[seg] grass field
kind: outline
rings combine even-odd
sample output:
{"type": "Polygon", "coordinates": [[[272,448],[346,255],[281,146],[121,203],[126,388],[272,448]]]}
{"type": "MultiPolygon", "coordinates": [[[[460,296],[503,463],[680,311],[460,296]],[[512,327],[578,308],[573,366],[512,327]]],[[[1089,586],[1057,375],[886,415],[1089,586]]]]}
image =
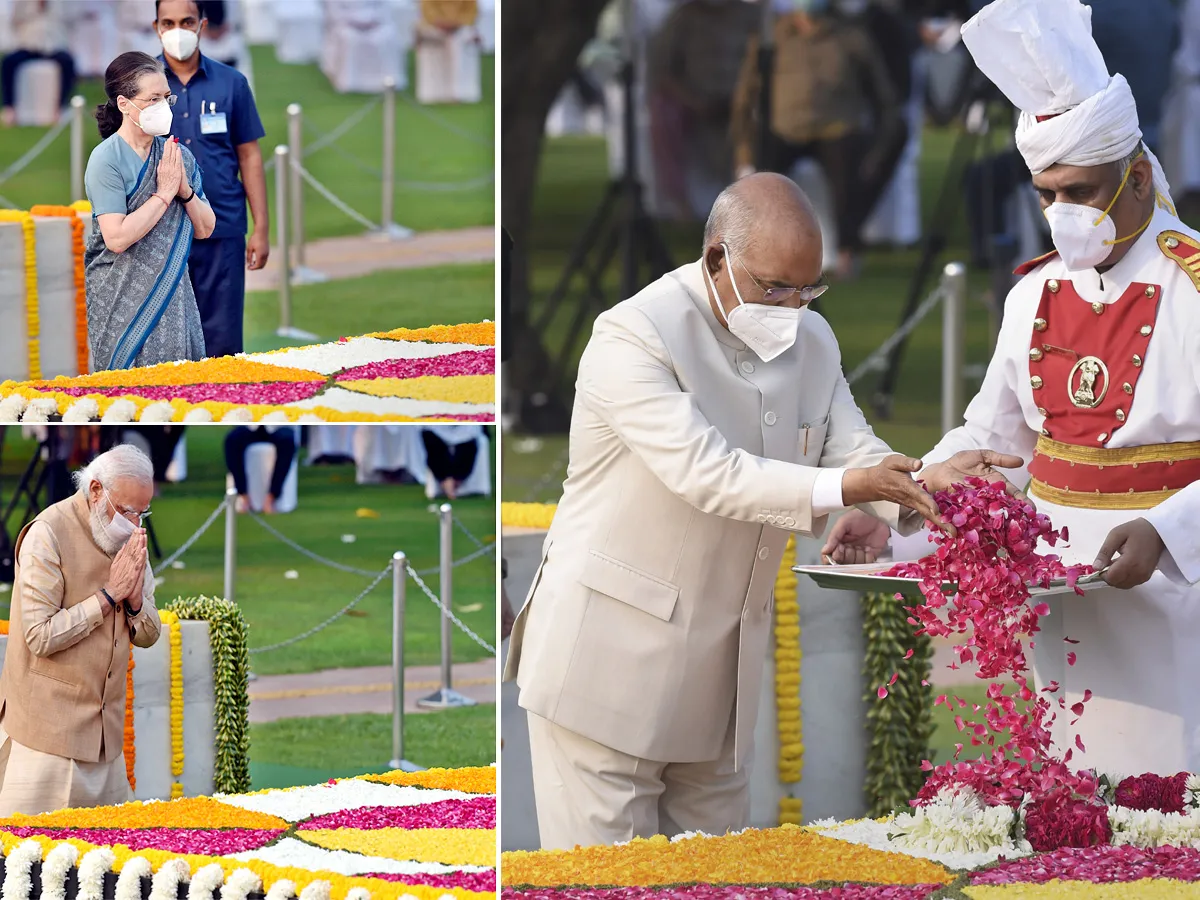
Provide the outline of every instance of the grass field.
{"type": "MultiPolygon", "coordinates": [[[[494,184],[488,176],[494,169],[494,90],[493,57],[485,57],[483,64],[483,103],[461,106],[418,107],[410,90],[398,95],[396,122],[396,170],[395,217],[399,222],[417,231],[487,225],[494,222],[494,184]]],[[[316,65],[287,65],[276,62],[273,47],[252,48],[256,102],[267,135],[261,142],[264,158],[271,159],[275,145],[287,142],[287,104],[301,103],[306,124],[306,145],[331,131],[373,99],[367,95],[339,95],[316,65]]],[[[304,166],[348,205],[372,221],[379,220],[382,141],[382,112],[379,104],[334,144],[305,158],[304,166]]],[[[21,209],[36,203],[68,203],[80,198],[69,197],[69,141],[65,132],[38,158],[10,180],[0,184],[0,194],[21,209]]],[[[361,233],[363,228],[307,187],[305,191],[306,235],[308,239],[361,233]]],[[[13,163],[43,135],[44,128],[0,129],[0,171],[13,163]]],[[[88,100],[88,116],[104,95],[101,81],[80,81],[78,91],[88,100]]],[[[100,141],[93,119],[89,118],[86,133],[86,153],[100,141]]],[[[268,172],[268,191],[273,198],[274,179],[268,172]]]]}
{"type": "MultiPolygon", "coordinates": [[[[321,783],[333,777],[346,777],[385,770],[391,757],[391,716],[366,714],[282,720],[251,725],[251,767],[252,789],[321,783]]],[[[496,760],[496,706],[489,704],[405,717],[405,757],[423,767],[489,766],[496,760]]]]}
{"type": "MultiPolygon", "coordinates": [[[[299,466],[299,506],[295,512],[270,518],[271,524],[304,547],[349,566],[379,572],[389,565],[393,551],[404,550],[415,569],[437,568],[439,527],[420,486],[355,486],[353,466],[299,466]],[[377,517],[359,518],[359,509],[377,512],[377,517]],[[354,535],[354,543],[343,543],[342,535],[354,535]]],[[[372,579],[320,566],[278,541],[247,516],[238,519],[236,599],[249,624],[251,650],[292,637],[323,621],[360,593],[372,579]]],[[[391,659],[391,580],[390,575],[349,614],[311,638],[284,649],[251,655],[252,669],[258,674],[309,672],[329,668],[389,664],[391,659]]],[[[188,480],[165,487],[154,504],[152,522],[165,555],[175,549],[198,528],[223,497],[226,473],[221,446],[226,427],[203,426],[188,428],[188,480]]],[[[160,603],[180,595],[221,595],[223,588],[224,521],[219,519],[183,557],[186,569],[167,569],[156,596],[160,603]]],[[[454,570],[454,608],[465,623],[491,644],[495,642],[495,562],[489,554],[454,570]]],[[[434,664],[439,660],[439,611],[410,581],[406,621],[406,661],[409,665],[434,664]]],[[[457,500],[454,512],[479,540],[494,541],[495,506],[492,497],[457,500]]],[[[33,450],[10,428],[3,451],[3,486],[7,494],[33,450]]],[[[456,628],[453,649],[455,661],[482,659],[487,652],[456,628]]],[[[461,532],[455,532],[455,559],[476,549],[461,532]]],[[[425,578],[436,594],[438,580],[435,574],[425,578]]],[[[7,594],[0,613],[7,614],[7,594]]]]}
{"type": "MultiPolygon", "coordinates": [[[[456,324],[495,319],[495,265],[486,263],[379,272],[357,278],[293,287],[291,295],[293,323],[324,341],[398,327],[422,327],[437,324],[456,324]]],[[[306,340],[286,340],[275,335],[279,322],[279,301],[277,291],[259,291],[246,293],[245,331],[247,351],[265,351],[289,344],[306,344],[306,340]]]]}

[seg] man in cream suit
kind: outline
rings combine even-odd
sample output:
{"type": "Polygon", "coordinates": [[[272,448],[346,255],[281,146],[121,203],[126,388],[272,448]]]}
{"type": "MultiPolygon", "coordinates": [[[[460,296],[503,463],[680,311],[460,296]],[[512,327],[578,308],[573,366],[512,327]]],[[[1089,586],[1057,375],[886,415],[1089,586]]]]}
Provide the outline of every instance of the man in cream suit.
{"type": "MultiPolygon", "coordinates": [[[[579,368],[566,483],[529,596],[513,628],[504,678],[517,680],[528,717],[539,827],[543,848],[568,848],[692,830],[720,833],[748,824],[748,764],[771,621],[772,589],[789,532],[819,536],[829,513],[856,504],[905,533],[938,514],[930,497],[912,478],[920,463],[892,453],[866,423],[842,374],[838,346],[827,322],[804,307],[821,292],[822,244],[812,207],[794,183],[780,175],[758,173],[724,190],[709,216],[702,258],[667,275],[599,317],[579,368]]],[[[920,477],[934,490],[970,474],[994,475],[991,466],[1020,466],[1020,460],[976,450],[925,470],[920,477]]]]}

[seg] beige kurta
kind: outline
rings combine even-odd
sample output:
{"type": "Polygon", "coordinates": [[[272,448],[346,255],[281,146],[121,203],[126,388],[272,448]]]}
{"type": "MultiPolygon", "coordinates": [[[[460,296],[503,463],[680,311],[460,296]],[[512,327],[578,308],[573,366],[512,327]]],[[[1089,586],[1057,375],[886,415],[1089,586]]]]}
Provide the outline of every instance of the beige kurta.
{"type": "MultiPolygon", "coordinates": [[[[32,748],[12,739],[1,723],[26,696],[18,692],[5,697],[5,713],[0,719],[0,817],[16,813],[35,814],[65,808],[116,804],[132,800],[121,747],[106,747],[104,730],[99,731],[99,746],[90,754],[100,761],[84,761],[32,748]]],[[[70,606],[64,605],[63,564],[70,565],[71,552],[62,553],[65,535],[56,534],[48,521],[32,523],[20,540],[13,596],[20,609],[12,618],[22,626],[9,634],[9,655],[20,640],[40,659],[50,659],[94,635],[101,627],[115,627],[110,618],[104,616],[101,597],[94,595],[70,606]]],[[[127,620],[115,626],[130,629],[132,644],[152,646],[162,629],[154,603],[154,577],[147,564],[141,611],[135,616],[126,617],[120,610],[109,615],[127,620]]],[[[119,678],[124,687],[125,666],[105,665],[99,656],[94,677],[100,681],[119,678]]],[[[77,497],[64,502],[80,502],[77,497]]]]}

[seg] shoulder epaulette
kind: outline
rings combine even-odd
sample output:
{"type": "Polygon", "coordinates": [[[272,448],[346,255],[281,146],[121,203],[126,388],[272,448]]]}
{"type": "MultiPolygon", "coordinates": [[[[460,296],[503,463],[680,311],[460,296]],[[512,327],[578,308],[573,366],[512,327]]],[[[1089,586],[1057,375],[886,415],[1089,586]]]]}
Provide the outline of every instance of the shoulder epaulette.
{"type": "Polygon", "coordinates": [[[1045,262],[1058,255],[1058,251],[1055,249],[1043,255],[1019,265],[1014,271],[1015,275],[1023,276],[1032,271],[1045,262]]]}
{"type": "Polygon", "coordinates": [[[1198,290],[1200,290],[1200,248],[1194,240],[1181,233],[1169,230],[1160,233],[1157,238],[1158,246],[1165,256],[1175,262],[1189,277],[1198,290]]]}

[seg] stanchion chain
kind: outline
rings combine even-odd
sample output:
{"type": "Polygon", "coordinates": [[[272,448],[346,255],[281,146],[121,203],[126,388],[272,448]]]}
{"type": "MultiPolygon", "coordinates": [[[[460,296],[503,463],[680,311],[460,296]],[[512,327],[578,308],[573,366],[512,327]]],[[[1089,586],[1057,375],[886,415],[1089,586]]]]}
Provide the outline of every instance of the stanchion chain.
{"type": "Polygon", "coordinates": [[[911,333],[920,323],[944,298],[944,292],[939,284],[905,322],[894,332],[869,356],[854,369],[846,378],[849,385],[853,385],[870,372],[882,370],[893,349],[911,333]]]}
{"type": "Polygon", "coordinates": [[[221,501],[201,526],[184,543],[153,570],[153,575],[158,576],[187,551],[210,527],[229,502],[227,498],[221,501]]]}
{"type": "Polygon", "coordinates": [[[345,615],[366,597],[386,577],[392,574],[393,567],[390,562],[360,594],[331,616],[316,626],[292,638],[259,648],[251,648],[247,651],[250,655],[271,651],[295,644],[308,638],[324,629],[345,615]]]}
{"type": "Polygon", "coordinates": [[[329,189],[320,182],[298,162],[293,160],[292,164],[304,180],[323,197],[336,208],[368,229],[378,229],[378,223],[372,221],[359,213],[339,198],[329,189]]]}
{"type": "Polygon", "coordinates": [[[462,631],[479,645],[493,655],[497,653],[496,648],[489,644],[466,625],[448,608],[441,601],[431,590],[421,578],[414,569],[408,569],[409,574],[418,586],[432,603],[462,631]]]}
{"type": "Polygon", "coordinates": [[[366,570],[344,564],[320,555],[304,547],[288,537],[268,523],[260,514],[250,511],[249,516],[264,529],[286,545],[317,563],[351,574],[360,575],[371,577],[376,573],[372,570],[366,570]]]}

